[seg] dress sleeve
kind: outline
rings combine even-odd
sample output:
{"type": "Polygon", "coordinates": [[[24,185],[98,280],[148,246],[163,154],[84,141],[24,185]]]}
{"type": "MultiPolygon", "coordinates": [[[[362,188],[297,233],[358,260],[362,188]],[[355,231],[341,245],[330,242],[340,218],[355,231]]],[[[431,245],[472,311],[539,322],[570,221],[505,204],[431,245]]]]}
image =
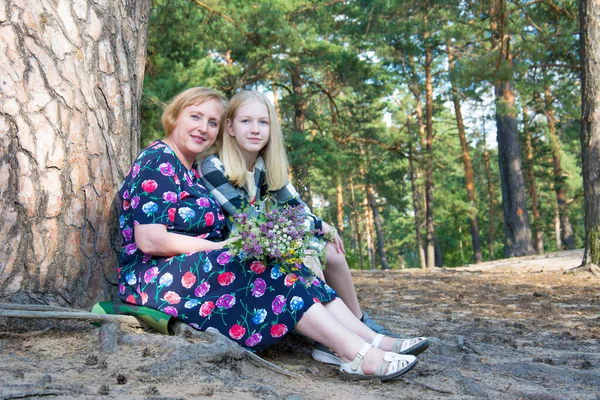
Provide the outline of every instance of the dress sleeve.
{"type": "Polygon", "coordinates": [[[246,197],[242,195],[239,191],[228,179],[225,175],[224,165],[216,156],[212,155],[202,160],[199,169],[200,176],[205,186],[209,190],[213,197],[229,215],[234,215],[243,211],[245,212],[252,213],[253,208],[246,197]]]}
{"type": "Polygon", "coordinates": [[[155,150],[137,159],[130,174],[129,187],[129,204],[123,204],[124,207],[128,206],[132,208],[134,224],[161,224],[172,226],[173,216],[176,210],[180,192],[179,178],[176,173],[182,169],[178,167],[178,160],[173,156],[160,150],[155,150]]]}

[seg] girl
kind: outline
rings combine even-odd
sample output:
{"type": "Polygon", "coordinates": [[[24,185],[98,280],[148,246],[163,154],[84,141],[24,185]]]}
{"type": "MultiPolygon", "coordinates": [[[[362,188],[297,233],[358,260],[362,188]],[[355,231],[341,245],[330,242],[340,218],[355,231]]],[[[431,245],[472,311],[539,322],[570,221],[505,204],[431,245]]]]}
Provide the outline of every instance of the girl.
{"type": "MultiPolygon", "coordinates": [[[[317,257],[310,257],[304,261],[321,278],[327,281],[335,290],[354,315],[376,332],[390,335],[381,326],[374,323],[360,308],[348,265],[345,258],[343,243],[335,229],[312,213],[289,182],[287,177],[288,165],[283,142],[283,137],[276,113],[272,104],[264,94],[253,91],[243,91],[238,93],[231,99],[224,130],[217,140],[218,156],[209,156],[201,162],[201,177],[206,186],[228,214],[233,215],[243,210],[251,215],[258,211],[252,206],[257,199],[261,199],[269,192],[279,205],[304,206],[307,224],[313,229],[322,231],[325,236],[331,239],[325,247],[326,257],[326,268],[322,272],[317,257]]],[[[428,340],[424,338],[399,340],[398,351],[408,354],[418,354],[428,348],[428,340]]],[[[318,346],[313,352],[313,357],[320,361],[339,364],[339,359],[325,348],[318,346]]]]}

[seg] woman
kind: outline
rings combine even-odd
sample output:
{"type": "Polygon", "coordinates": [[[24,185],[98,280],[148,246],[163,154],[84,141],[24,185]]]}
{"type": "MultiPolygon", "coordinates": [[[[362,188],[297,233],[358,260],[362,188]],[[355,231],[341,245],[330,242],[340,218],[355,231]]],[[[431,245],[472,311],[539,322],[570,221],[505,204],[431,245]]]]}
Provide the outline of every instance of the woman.
{"type": "Polygon", "coordinates": [[[281,275],[278,268],[258,262],[245,262],[231,255],[227,248],[228,240],[221,240],[224,218],[221,209],[197,178],[195,159],[212,145],[217,137],[226,108],[226,102],[220,93],[204,88],[191,88],[176,96],[166,107],[162,117],[166,138],[153,143],[138,155],[119,191],[122,202],[120,224],[123,241],[119,265],[120,285],[119,290],[120,298],[129,303],[148,306],[172,315],[197,329],[204,330],[211,326],[246,348],[256,350],[272,345],[293,329],[334,349],[341,358],[341,371],[359,378],[389,380],[404,374],[416,364],[415,357],[388,352],[394,345],[394,341],[381,338],[357,320],[330,287],[313,276],[308,268],[303,267],[295,274],[281,275]],[[308,287],[300,283],[300,276],[313,283],[308,287]],[[379,348],[372,346],[374,340],[379,348]]]}
{"type": "MultiPolygon", "coordinates": [[[[320,230],[331,239],[325,248],[327,260],[324,276],[319,263],[312,257],[304,261],[319,277],[324,278],[333,287],[357,318],[366,319],[360,308],[346,259],[341,239],[332,227],[314,215],[300,199],[297,192],[288,180],[288,163],[283,143],[283,137],[277,116],[272,104],[263,93],[252,91],[240,91],[231,99],[225,128],[217,141],[218,157],[213,155],[204,159],[201,164],[201,175],[203,182],[228,215],[234,215],[244,210],[250,214],[258,212],[253,206],[256,199],[261,200],[269,193],[279,205],[300,206],[305,208],[306,221],[310,224],[311,229],[320,230]]],[[[428,348],[428,341],[425,337],[403,340],[398,340],[395,350],[404,354],[416,355],[428,348]]],[[[323,346],[317,346],[313,352],[313,357],[319,361],[335,364],[339,364],[340,360],[323,346]]],[[[391,336],[381,326],[375,325],[373,330],[391,336]]]]}

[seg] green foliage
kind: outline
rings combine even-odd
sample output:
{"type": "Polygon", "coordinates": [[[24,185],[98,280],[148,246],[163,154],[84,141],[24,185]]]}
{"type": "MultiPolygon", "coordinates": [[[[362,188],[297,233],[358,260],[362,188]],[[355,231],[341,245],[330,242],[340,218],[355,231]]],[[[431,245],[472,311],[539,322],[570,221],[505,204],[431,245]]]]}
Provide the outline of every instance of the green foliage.
{"type": "Polygon", "coordinates": [[[579,246],[583,238],[583,200],[580,173],[579,140],[580,87],[578,73],[572,66],[578,65],[577,8],[576,1],[509,3],[505,34],[510,36],[512,63],[500,57],[501,47],[492,47],[489,2],[462,1],[354,0],[339,2],[319,2],[308,0],[217,1],[154,0],[151,16],[142,108],[142,146],[163,135],[159,119],[164,103],[181,90],[194,86],[211,86],[230,96],[241,88],[275,92],[290,161],[295,171],[307,171],[315,209],[325,220],[337,224],[337,184],[341,182],[344,200],[343,211],[344,237],[350,266],[368,268],[367,227],[375,237],[372,223],[366,220],[365,199],[367,186],[372,186],[381,220],[387,257],[392,267],[399,267],[401,255],[409,267],[420,267],[415,222],[409,148],[415,149],[413,165],[419,201],[423,203],[423,172],[425,151],[417,121],[417,105],[424,107],[425,51],[431,49],[434,92],[433,117],[434,144],[434,212],[436,235],[447,267],[473,262],[473,253],[469,221],[471,206],[467,200],[460,148],[450,94],[450,77],[459,86],[475,180],[476,206],[484,259],[503,257],[504,233],[497,152],[490,127],[496,112],[510,112],[521,119],[524,105],[531,111],[536,184],[542,218],[538,227],[544,231],[546,250],[554,250],[554,195],[551,156],[543,99],[544,89],[550,87],[569,205],[568,210],[579,246]],[[499,79],[513,79],[518,100],[513,110],[495,110],[491,101],[493,94],[490,82],[499,79]],[[493,191],[492,221],[484,156],[484,138],[489,157],[489,178],[493,191]],[[455,67],[451,77],[448,71],[447,43],[454,48],[455,67]],[[494,255],[489,254],[490,227],[494,229],[494,255]],[[481,127],[488,129],[486,139],[481,127]]]}

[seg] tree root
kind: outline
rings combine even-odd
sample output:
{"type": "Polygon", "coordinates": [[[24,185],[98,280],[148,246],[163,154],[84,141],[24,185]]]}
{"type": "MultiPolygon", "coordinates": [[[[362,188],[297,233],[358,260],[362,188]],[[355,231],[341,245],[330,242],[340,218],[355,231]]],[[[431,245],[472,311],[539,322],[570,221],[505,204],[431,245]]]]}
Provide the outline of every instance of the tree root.
{"type": "Polygon", "coordinates": [[[21,392],[8,394],[0,395],[0,400],[4,400],[23,399],[34,397],[59,396],[70,396],[76,393],[81,393],[70,390],[60,389],[42,389],[36,390],[34,389],[21,392]]]}
{"type": "Polygon", "coordinates": [[[588,263],[586,264],[582,264],[576,267],[569,269],[564,272],[566,274],[574,274],[589,273],[596,277],[600,277],[600,267],[597,265],[592,263],[588,263]]]}

